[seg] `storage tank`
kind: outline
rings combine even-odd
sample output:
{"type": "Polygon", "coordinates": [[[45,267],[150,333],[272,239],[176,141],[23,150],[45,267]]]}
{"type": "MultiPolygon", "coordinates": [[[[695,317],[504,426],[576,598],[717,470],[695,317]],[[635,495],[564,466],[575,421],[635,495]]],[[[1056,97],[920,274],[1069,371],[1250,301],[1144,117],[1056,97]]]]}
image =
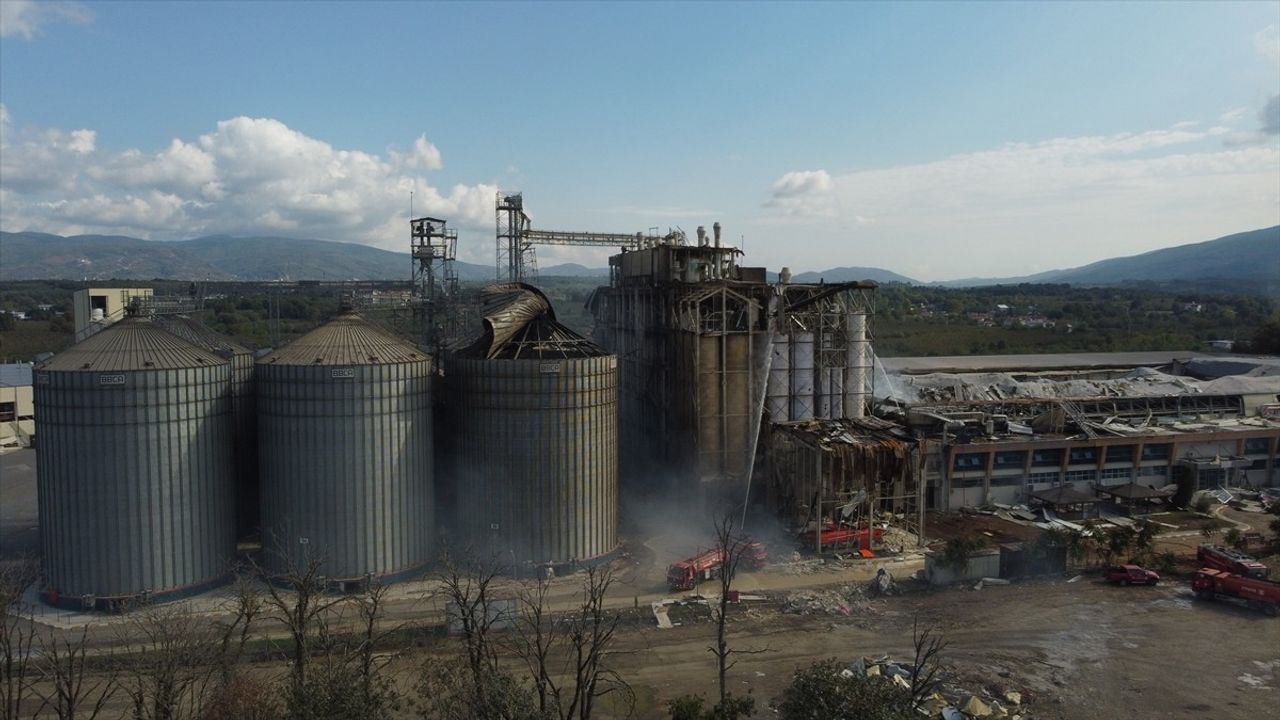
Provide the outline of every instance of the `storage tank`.
{"type": "Polygon", "coordinates": [[[157,598],[198,591],[225,578],[235,551],[229,362],[156,327],[150,320],[131,316],[56,355],[36,369],[35,388],[39,522],[47,582],[46,599],[56,605],[77,608],[103,607],[143,595],[157,598]]]}
{"type": "Polygon", "coordinates": [[[237,537],[244,537],[254,532],[260,525],[260,495],[258,477],[258,447],[255,385],[255,361],[253,351],[216,332],[197,319],[186,315],[156,315],[153,321],[165,330],[220,357],[229,359],[231,364],[230,411],[235,479],[235,508],[237,537]]]}
{"type": "Polygon", "coordinates": [[[548,299],[534,287],[522,284],[504,284],[485,289],[482,334],[473,344],[449,356],[446,368],[454,439],[460,542],[496,553],[517,565],[565,565],[602,558],[617,547],[618,487],[617,358],[557,322],[548,299]]]}
{"type": "Polygon", "coordinates": [[[257,361],[260,472],[263,500],[263,543],[268,570],[282,575],[314,558],[323,561],[321,573],[335,583],[354,583],[371,576],[391,580],[411,573],[431,560],[433,521],[432,361],[427,353],[347,312],[257,361]]]}

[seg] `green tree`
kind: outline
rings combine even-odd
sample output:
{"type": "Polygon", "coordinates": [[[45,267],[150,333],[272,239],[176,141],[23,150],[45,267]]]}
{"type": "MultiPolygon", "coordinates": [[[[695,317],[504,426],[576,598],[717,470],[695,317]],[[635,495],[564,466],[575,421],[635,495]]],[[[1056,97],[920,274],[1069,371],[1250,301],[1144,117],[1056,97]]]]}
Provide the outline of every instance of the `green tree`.
{"type": "Polygon", "coordinates": [[[849,670],[837,660],[831,659],[818,662],[796,672],[791,683],[772,704],[780,720],[908,720],[919,717],[910,707],[910,697],[906,692],[883,678],[866,677],[863,673],[849,670]]]}
{"type": "Polygon", "coordinates": [[[941,561],[942,566],[959,573],[964,571],[968,564],[969,559],[972,555],[986,546],[985,540],[973,535],[966,535],[952,538],[948,540],[943,550],[941,561]]]}
{"type": "Polygon", "coordinates": [[[754,698],[747,696],[736,696],[729,694],[725,700],[709,708],[705,706],[705,699],[699,695],[685,695],[669,701],[667,705],[671,720],[737,720],[750,717],[754,711],[755,703],[754,698]]]}

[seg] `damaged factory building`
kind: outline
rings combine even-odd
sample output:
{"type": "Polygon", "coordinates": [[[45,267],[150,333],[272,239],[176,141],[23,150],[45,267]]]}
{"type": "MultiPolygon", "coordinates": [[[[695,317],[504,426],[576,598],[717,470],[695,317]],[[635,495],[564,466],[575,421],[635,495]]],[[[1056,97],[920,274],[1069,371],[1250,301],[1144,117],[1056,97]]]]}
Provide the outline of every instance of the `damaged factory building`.
{"type": "Polygon", "coordinates": [[[877,359],[870,345],[875,282],[795,283],[786,267],[773,279],[764,268],[741,265],[741,250],[722,244],[718,223],[709,235],[699,227],[695,244],[678,234],[642,240],[610,258],[611,281],[587,300],[595,319],[594,340],[619,358],[620,481],[631,492],[697,497],[706,507],[725,502],[776,515],[812,549],[902,547],[927,542],[926,511],[947,512],[1000,505],[1077,513],[1124,512],[1185,501],[1196,492],[1234,486],[1261,488],[1280,482],[1280,370],[1268,359],[1243,359],[1231,365],[1188,352],[877,359]]]}
{"type": "Polygon", "coordinates": [[[745,503],[754,510],[776,512],[794,528],[809,532],[814,546],[877,544],[889,519],[919,540],[923,509],[920,464],[910,432],[868,416],[875,368],[868,330],[875,282],[794,283],[785,267],[772,283],[765,268],[740,265],[741,250],[722,244],[718,222],[710,235],[698,227],[696,245],[656,240],[610,258],[611,285],[597,289],[587,303],[595,318],[595,341],[618,356],[620,369],[620,448],[623,485],[638,493],[690,493],[705,505],[745,503]]]}

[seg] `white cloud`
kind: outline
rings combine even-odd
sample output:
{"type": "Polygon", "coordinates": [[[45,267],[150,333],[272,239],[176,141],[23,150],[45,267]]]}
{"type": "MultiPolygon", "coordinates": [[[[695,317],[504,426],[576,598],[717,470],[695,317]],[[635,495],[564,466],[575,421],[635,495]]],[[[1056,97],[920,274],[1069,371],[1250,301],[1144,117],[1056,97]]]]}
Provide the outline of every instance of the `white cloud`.
{"type": "MultiPolygon", "coordinates": [[[[1046,267],[1078,266],[1099,259],[1280,223],[1280,149],[1272,142],[1237,148],[1214,147],[1209,140],[1216,133],[1169,129],[1109,136],[1058,138],[1036,143],[1018,143],[923,163],[857,171],[830,177],[830,218],[815,220],[806,232],[829,252],[845,243],[856,241],[861,264],[877,265],[928,278],[1013,274],[1030,257],[1046,267]],[[945,267],[929,267],[930,258],[955,259],[945,267]],[[957,246],[972,250],[957,254],[957,246]]],[[[806,186],[791,172],[773,185],[773,192],[806,186]]],[[[775,227],[792,222],[788,217],[764,219],[775,227]]],[[[813,259],[814,268],[830,266],[830,260],[813,259]]]]}
{"type": "Polygon", "coordinates": [[[1247,108],[1243,107],[1239,107],[1228,111],[1219,116],[1219,122],[1223,124],[1231,124],[1237,122],[1243,118],[1247,112],[1247,108]]]}
{"type": "Polygon", "coordinates": [[[811,216],[830,216],[834,211],[831,201],[835,185],[831,176],[827,171],[822,169],[811,171],[793,171],[785,174],[772,184],[770,198],[764,203],[765,207],[778,209],[790,215],[811,216]]]}
{"type": "Polygon", "coordinates": [[[51,23],[62,22],[84,24],[93,20],[93,15],[89,8],[79,2],[59,2],[52,0],[45,0],[38,2],[34,0],[3,0],[0,4],[0,37],[20,37],[27,40],[33,39],[41,34],[43,27],[51,23]]]}
{"type": "Polygon", "coordinates": [[[417,211],[443,217],[456,225],[490,231],[495,185],[456,185],[446,191],[432,186],[419,172],[442,167],[441,152],[422,135],[405,155],[389,149],[385,156],[334,147],[269,118],[236,117],[218,122],[213,131],[191,140],[177,138],[154,154],[135,149],[112,153],[99,149],[95,131],[14,127],[7,109],[0,105],[0,168],[4,179],[5,201],[0,210],[0,226],[7,230],[32,229],[57,233],[108,232],[167,239],[213,233],[290,235],[359,242],[397,249],[404,243],[409,195],[413,192],[417,211]]]}
{"type": "Polygon", "coordinates": [[[1280,64],[1280,28],[1273,24],[1256,33],[1254,37],[1254,46],[1259,55],[1264,59],[1272,63],[1280,64]]]}

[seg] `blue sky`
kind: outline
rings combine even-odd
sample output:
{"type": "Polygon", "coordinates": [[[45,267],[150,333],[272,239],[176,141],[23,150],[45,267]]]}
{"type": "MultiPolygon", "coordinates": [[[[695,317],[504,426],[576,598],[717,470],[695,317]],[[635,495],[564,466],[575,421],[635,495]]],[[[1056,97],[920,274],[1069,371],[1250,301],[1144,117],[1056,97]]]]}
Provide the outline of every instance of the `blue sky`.
{"type": "MultiPolygon", "coordinates": [[[[916,3],[882,4],[364,3],[25,3],[0,1],[0,101],[4,108],[0,154],[0,228],[60,232],[109,232],[172,239],[219,232],[320,237],[400,248],[410,189],[422,209],[444,215],[461,227],[463,258],[487,263],[492,256],[491,197],[495,189],[524,190],[536,227],[624,232],[722,222],[730,238],[744,237],[750,263],[804,269],[871,264],[923,279],[1020,274],[1194,241],[1280,222],[1280,136],[1272,123],[1280,103],[1280,3],[916,3]]],[[[545,250],[539,260],[603,264],[603,253],[545,250]]]]}

